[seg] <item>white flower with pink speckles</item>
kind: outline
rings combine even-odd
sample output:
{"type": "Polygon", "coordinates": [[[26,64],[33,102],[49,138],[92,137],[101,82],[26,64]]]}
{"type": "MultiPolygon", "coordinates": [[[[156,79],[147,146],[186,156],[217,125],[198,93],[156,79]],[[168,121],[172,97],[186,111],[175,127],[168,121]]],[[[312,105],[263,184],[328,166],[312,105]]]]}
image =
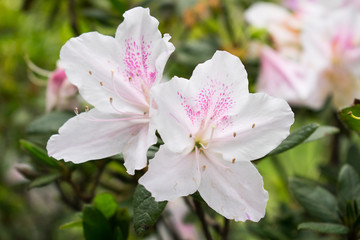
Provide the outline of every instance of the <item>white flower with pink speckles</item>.
{"type": "Polygon", "coordinates": [[[47,145],[48,154],[54,158],[77,163],[108,157],[122,152],[125,160],[125,166],[129,174],[134,174],[135,169],[143,169],[147,164],[146,150],[157,141],[155,130],[150,122],[151,108],[150,89],[160,83],[165,65],[169,56],[174,50],[173,44],[169,42],[170,36],[166,33],[163,38],[158,28],[159,21],[149,15],[149,9],[138,7],[127,11],[124,15],[124,21],[117,29],[115,38],[110,36],[105,36],[95,32],[86,33],[67,42],[61,50],[60,57],[62,65],[70,82],[77,86],[82,97],[95,107],[89,111],[79,114],[65,123],[60,129],[58,134],[51,137],[47,145]]]}
{"type": "Polygon", "coordinates": [[[152,94],[158,106],[158,111],[154,121],[159,132],[165,144],[160,147],[159,151],[150,162],[148,171],[138,182],[146,187],[157,201],[168,200],[198,192],[211,208],[227,218],[242,221],[248,220],[259,221],[264,215],[269,194],[264,190],[262,177],[250,161],[264,156],[277,146],[288,136],[290,127],[294,120],[293,113],[286,101],[268,96],[261,93],[249,94],[247,74],[240,60],[227,52],[217,51],[211,60],[197,66],[190,80],[175,77],[171,80],[152,89],[152,94]]]}

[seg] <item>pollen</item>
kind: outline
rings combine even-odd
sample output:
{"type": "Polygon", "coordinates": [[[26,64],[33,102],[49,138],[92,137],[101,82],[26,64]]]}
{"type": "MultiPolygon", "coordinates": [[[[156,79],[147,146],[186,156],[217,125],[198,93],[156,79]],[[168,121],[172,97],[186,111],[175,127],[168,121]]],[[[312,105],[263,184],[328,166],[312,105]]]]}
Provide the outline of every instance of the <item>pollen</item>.
{"type": "Polygon", "coordinates": [[[234,139],[236,136],[236,132],[234,132],[233,135],[234,139]]]}
{"type": "Polygon", "coordinates": [[[234,157],[232,160],[233,165],[235,163],[236,159],[234,157]]]}
{"type": "Polygon", "coordinates": [[[252,126],[253,129],[255,127],[255,123],[253,123],[252,126]]]}
{"type": "Polygon", "coordinates": [[[92,71],[90,70],[89,69],[89,74],[92,75],[92,71]]]}

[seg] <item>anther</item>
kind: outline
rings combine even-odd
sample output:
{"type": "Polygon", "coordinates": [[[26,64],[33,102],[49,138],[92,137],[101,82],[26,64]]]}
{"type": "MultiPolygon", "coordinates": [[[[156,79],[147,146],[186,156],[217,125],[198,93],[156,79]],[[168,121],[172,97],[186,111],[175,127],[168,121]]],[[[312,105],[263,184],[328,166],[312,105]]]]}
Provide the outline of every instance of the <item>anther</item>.
{"type": "Polygon", "coordinates": [[[192,138],[192,134],[190,132],[189,137],[190,138],[192,138]]]}
{"type": "Polygon", "coordinates": [[[79,108],[75,107],[74,111],[77,116],[79,112],[78,113],[78,109],[79,108]]]}
{"type": "Polygon", "coordinates": [[[92,71],[90,70],[89,69],[89,74],[92,75],[92,71]]]}
{"type": "Polygon", "coordinates": [[[236,136],[236,132],[234,132],[233,135],[234,139],[236,136]]]}
{"type": "Polygon", "coordinates": [[[202,171],[205,171],[206,169],[206,165],[203,165],[202,167],[202,171]]]}
{"type": "Polygon", "coordinates": [[[128,81],[132,81],[132,77],[127,78],[130,80],[128,81]]]}
{"type": "Polygon", "coordinates": [[[253,123],[252,126],[253,129],[255,127],[255,123],[253,123]]]}
{"type": "Polygon", "coordinates": [[[113,101],[113,98],[111,96],[110,99],[109,98],[111,105],[113,101]]]}
{"type": "Polygon", "coordinates": [[[101,81],[100,80],[100,85],[103,86],[103,82],[101,81]]]}
{"type": "Polygon", "coordinates": [[[85,106],[85,111],[88,112],[89,111],[89,107],[87,106],[85,106]]]}
{"type": "Polygon", "coordinates": [[[232,160],[233,165],[235,163],[236,159],[234,157],[232,160]]]}

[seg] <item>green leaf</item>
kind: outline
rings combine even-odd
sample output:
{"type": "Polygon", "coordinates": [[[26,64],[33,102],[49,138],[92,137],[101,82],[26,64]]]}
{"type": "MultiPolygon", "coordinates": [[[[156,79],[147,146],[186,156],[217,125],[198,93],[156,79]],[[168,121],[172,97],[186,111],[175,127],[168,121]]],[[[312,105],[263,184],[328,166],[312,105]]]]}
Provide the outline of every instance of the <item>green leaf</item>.
{"type": "Polygon", "coordinates": [[[345,209],[346,204],[349,200],[351,202],[354,200],[358,199],[360,195],[360,179],[358,174],[355,169],[351,166],[347,164],[345,164],[341,169],[339,174],[338,183],[338,196],[341,209],[345,209]]]}
{"type": "Polygon", "coordinates": [[[298,145],[306,140],[309,136],[315,132],[315,130],[320,126],[317,124],[309,124],[291,133],[278,147],[271,151],[268,155],[273,155],[281,153],[290,149],[298,145]]]}
{"type": "MultiPolygon", "coordinates": [[[[129,233],[130,221],[130,217],[127,209],[125,208],[118,208],[116,213],[114,221],[115,225],[120,231],[122,235],[122,238],[120,238],[117,236],[119,233],[115,233],[115,234],[118,239],[127,239],[129,233]]],[[[117,230],[115,231],[117,232],[117,230]]]]}
{"type": "Polygon", "coordinates": [[[349,232],[349,228],[346,226],[340,224],[328,223],[327,223],[307,222],[306,223],[302,223],[298,226],[298,230],[304,229],[318,231],[316,232],[331,234],[346,234],[349,232]]]}
{"type": "Polygon", "coordinates": [[[21,139],[20,142],[21,146],[28,151],[37,163],[51,167],[55,167],[59,168],[60,167],[59,162],[55,159],[51,157],[49,157],[46,151],[29,141],[21,139]]]}
{"type": "Polygon", "coordinates": [[[68,229],[78,227],[82,227],[82,220],[80,219],[78,220],[67,223],[64,224],[59,227],[59,229],[63,230],[64,229],[68,229]]]}
{"type": "Polygon", "coordinates": [[[304,179],[294,178],[289,181],[289,186],[291,191],[296,199],[305,209],[308,213],[317,218],[324,221],[334,222],[338,222],[339,218],[337,212],[338,209],[337,200],[330,192],[314,183],[304,179]]]}
{"type": "Polygon", "coordinates": [[[117,203],[112,195],[108,193],[104,193],[96,196],[94,200],[94,204],[97,209],[101,211],[104,216],[108,219],[115,214],[117,207],[117,203]]]}
{"type": "Polygon", "coordinates": [[[28,186],[29,189],[40,187],[47,185],[53,182],[61,176],[61,174],[57,172],[53,172],[55,173],[52,173],[45,175],[39,177],[30,182],[28,186]]]}
{"type": "Polygon", "coordinates": [[[70,118],[75,116],[76,115],[72,112],[61,111],[57,112],[51,112],[44,115],[30,123],[26,130],[27,134],[49,134],[57,133],[59,128],[70,118]]]}
{"type": "Polygon", "coordinates": [[[317,128],[304,142],[308,142],[317,140],[339,132],[339,128],[331,126],[321,126],[317,128]]]}
{"type": "Polygon", "coordinates": [[[355,145],[354,142],[349,148],[347,151],[347,155],[346,162],[355,168],[359,174],[360,172],[360,160],[359,162],[360,150],[356,143],[355,145]]]}
{"type": "Polygon", "coordinates": [[[342,122],[348,129],[360,132],[360,119],[356,119],[359,117],[360,117],[360,104],[354,104],[353,106],[344,108],[338,113],[339,117],[342,122]]]}
{"type": "Polygon", "coordinates": [[[148,230],[149,230],[152,225],[154,225],[161,214],[167,203],[167,201],[157,202],[155,200],[151,195],[151,193],[146,190],[142,185],[138,184],[134,194],[133,206],[134,208],[134,227],[137,234],[141,236],[148,230]]]}
{"type": "Polygon", "coordinates": [[[83,210],[83,225],[84,235],[86,240],[110,239],[112,238],[111,228],[109,223],[105,217],[101,212],[101,211],[91,206],[85,206],[83,210]]]}
{"type": "Polygon", "coordinates": [[[115,230],[114,237],[115,240],[125,240],[128,239],[124,237],[124,235],[119,227],[118,226],[115,230]]]}

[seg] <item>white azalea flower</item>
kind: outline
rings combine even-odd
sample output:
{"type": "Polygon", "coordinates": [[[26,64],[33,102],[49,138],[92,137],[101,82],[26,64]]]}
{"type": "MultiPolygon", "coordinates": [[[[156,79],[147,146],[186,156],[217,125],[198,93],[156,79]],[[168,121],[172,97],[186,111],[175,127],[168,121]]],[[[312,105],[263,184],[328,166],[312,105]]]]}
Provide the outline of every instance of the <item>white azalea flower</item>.
{"type": "Polygon", "coordinates": [[[138,181],[149,190],[157,201],[170,200],[191,194],[198,191],[207,204],[216,211],[227,218],[239,221],[251,220],[258,221],[264,216],[268,193],[264,190],[262,177],[250,161],[264,156],[278,145],[289,133],[289,128],[294,120],[293,114],[289,106],[284,100],[271,97],[265,94],[249,94],[247,74],[240,60],[227,52],[217,51],[212,59],[196,67],[190,80],[175,77],[171,80],[152,89],[152,94],[158,106],[158,111],[154,119],[157,128],[165,144],[160,147],[159,151],[150,162],[148,172],[138,181]]]}
{"type": "Polygon", "coordinates": [[[57,159],[62,159],[76,163],[80,163],[90,160],[108,157],[123,152],[127,173],[134,174],[134,169],[141,169],[147,165],[146,154],[148,147],[157,142],[154,129],[150,122],[151,108],[150,89],[154,86],[159,84],[162,77],[163,70],[169,56],[174,50],[174,46],[169,42],[170,36],[166,33],[163,38],[158,29],[159,22],[149,14],[149,10],[138,7],[127,11],[124,15],[124,21],[117,29],[115,38],[110,36],[105,36],[96,32],[85,33],[68,41],[61,50],[60,57],[62,65],[70,82],[77,86],[82,97],[95,108],[78,115],[66,122],[59,130],[59,134],[52,136],[48,142],[47,149],[49,155],[57,159]]]}

